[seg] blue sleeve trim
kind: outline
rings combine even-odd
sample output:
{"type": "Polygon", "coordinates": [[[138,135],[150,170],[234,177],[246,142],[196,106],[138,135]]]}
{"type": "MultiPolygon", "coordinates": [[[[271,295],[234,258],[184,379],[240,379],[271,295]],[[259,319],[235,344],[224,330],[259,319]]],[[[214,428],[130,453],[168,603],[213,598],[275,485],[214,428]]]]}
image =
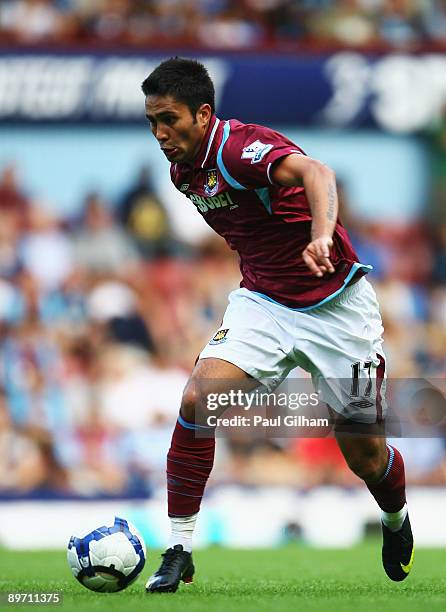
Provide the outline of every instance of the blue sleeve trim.
{"type": "Polygon", "coordinates": [[[270,197],[269,190],[268,186],[263,188],[259,188],[254,190],[262,202],[265,208],[271,216],[272,212],[270,197]]]}
{"type": "Polygon", "coordinates": [[[293,308],[286,306],[264,294],[259,292],[254,291],[252,292],[269,301],[283,307],[294,311],[303,312],[311,310],[319,307],[325,304],[330,301],[341,293],[346,287],[358,269],[365,269],[369,271],[373,270],[373,266],[359,263],[355,262],[352,266],[348,274],[344,280],[342,286],[336,291],[325,298],[321,301],[313,305],[301,308],[293,308]]]}
{"type": "Polygon", "coordinates": [[[214,429],[210,426],[206,426],[200,425],[193,423],[191,423],[185,420],[179,415],[178,417],[178,421],[182,427],[193,430],[204,429],[214,429]]]}
{"type": "Polygon", "coordinates": [[[226,121],[223,131],[223,137],[217,153],[217,164],[220,171],[223,177],[228,184],[233,188],[237,190],[246,190],[247,188],[242,185],[232,177],[226,168],[223,161],[222,155],[223,149],[225,144],[228,139],[230,132],[230,122],[226,121]]]}

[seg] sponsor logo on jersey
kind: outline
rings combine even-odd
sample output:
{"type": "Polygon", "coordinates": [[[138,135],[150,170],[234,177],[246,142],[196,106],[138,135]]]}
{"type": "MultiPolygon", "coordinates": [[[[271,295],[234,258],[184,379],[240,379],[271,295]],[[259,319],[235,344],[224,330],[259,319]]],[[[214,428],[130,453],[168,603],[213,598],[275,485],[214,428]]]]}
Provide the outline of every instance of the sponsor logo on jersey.
{"type": "Polygon", "coordinates": [[[199,211],[203,214],[207,213],[209,210],[213,210],[228,207],[229,205],[229,210],[236,208],[238,208],[238,204],[234,203],[229,193],[228,192],[224,192],[217,195],[208,197],[201,196],[195,193],[187,194],[187,197],[192,201],[199,211]]]}
{"type": "Polygon", "coordinates": [[[227,338],[227,336],[229,329],[221,329],[216,332],[216,333],[212,339],[209,343],[211,345],[216,345],[225,342],[227,338]]]}
{"type": "Polygon", "coordinates": [[[273,144],[268,144],[262,143],[259,139],[247,146],[243,148],[242,152],[241,159],[251,159],[251,164],[257,163],[261,161],[266,154],[273,148],[273,144]]]}
{"type": "Polygon", "coordinates": [[[210,196],[213,196],[218,190],[219,185],[218,182],[218,176],[217,169],[210,169],[212,170],[207,170],[206,174],[206,178],[204,188],[205,193],[210,196]]]}
{"type": "Polygon", "coordinates": [[[189,187],[190,184],[189,183],[185,183],[180,186],[180,191],[183,192],[187,191],[189,187]]]}

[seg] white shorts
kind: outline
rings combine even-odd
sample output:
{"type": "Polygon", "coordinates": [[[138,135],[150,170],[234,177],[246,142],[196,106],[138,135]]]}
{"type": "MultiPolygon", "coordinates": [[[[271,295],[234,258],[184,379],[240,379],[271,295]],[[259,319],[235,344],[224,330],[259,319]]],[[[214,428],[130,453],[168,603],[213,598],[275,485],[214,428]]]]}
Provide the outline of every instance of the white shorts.
{"type": "Polygon", "coordinates": [[[379,422],[385,412],[385,362],[383,350],[383,328],[375,291],[369,282],[363,277],[329,302],[319,307],[304,312],[300,312],[268,300],[244,288],[231,292],[228,305],[221,327],[200,354],[200,358],[219,358],[234,364],[262,383],[270,390],[275,389],[297,365],[310,373],[316,390],[322,400],[334,410],[347,418],[366,423],[379,422]]]}

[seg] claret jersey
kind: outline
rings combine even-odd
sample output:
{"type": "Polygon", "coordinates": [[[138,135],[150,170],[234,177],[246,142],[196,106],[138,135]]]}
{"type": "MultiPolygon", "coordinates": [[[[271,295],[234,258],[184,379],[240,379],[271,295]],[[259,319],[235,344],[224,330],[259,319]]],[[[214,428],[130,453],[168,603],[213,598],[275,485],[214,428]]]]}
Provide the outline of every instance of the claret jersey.
{"type": "Polygon", "coordinates": [[[213,116],[194,165],[171,163],[171,177],[174,184],[192,203],[210,226],[239,254],[242,278],[241,286],[257,293],[268,299],[298,310],[307,310],[324,303],[339,293],[354,276],[367,273],[370,267],[359,263],[345,228],[338,220],[334,233],[331,259],[336,271],[321,278],[313,275],[303,261],[302,252],[311,240],[311,212],[303,187],[287,187],[272,183],[271,171],[274,162],[292,153],[305,155],[304,151],[278,132],[255,124],[244,124],[234,119],[223,121],[213,116]]]}

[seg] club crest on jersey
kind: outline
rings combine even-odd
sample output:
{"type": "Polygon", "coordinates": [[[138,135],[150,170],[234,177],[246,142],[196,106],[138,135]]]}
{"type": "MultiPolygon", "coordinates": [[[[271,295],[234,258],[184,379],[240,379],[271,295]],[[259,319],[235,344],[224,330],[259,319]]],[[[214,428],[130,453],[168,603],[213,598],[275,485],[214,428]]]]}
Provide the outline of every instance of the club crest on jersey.
{"type": "Polygon", "coordinates": [[[217,169],[210,169],[212,170],[207,170],[206,174],[206,178],[204,188],[205,193],[210,196],[214,195],[218,190],[219,185],[218,184],[218,176],[217,169]]]}
{"type": "Polygon", "coordinates": [[[242,152],[241,159],[251,159],[251,164],[257,163],[261,161],[266,154],[273,148],[273,144],[263,144],[260,140],[256,140],[248,146],[243,148],[242,152]]]}
{"type": "Polygon", "coordinates": [[[216,333],[212,339],[209,343],[210,345],[214,345],[222,343],[226,341],[229,329],[221,329],[216,332],[216,333]]]}

